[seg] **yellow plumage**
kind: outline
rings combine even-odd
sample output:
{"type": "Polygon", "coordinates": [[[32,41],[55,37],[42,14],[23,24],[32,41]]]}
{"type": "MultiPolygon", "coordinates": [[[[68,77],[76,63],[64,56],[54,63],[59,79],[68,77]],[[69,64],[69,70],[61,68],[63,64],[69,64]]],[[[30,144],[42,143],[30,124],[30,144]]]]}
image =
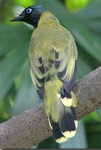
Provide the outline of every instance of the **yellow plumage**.
{"type": "MultiPolygon", "coordinates": [[[[74,106],[72,107],[76,107],[77,103],[76,101],[76,97],[73,92],[71,92],[72,98],[66,98],[68,97],[63,98],[59,98],[58,94],[63,87],[63,85],[62,80],[67,82],[70,81],[73,75],[75,66],[75,62],[77,59],[77,51],[74,39],[69,31],[60,25],[60,24],[56,17],[51,14],[50,12],[46,11],[41,16],[39,21],[38,26],[34,31],[32,35],[29,51],[29,56],[30,60],[31,68],[39,79],[41,79],[45,77],[44,88],[45,91],[44,102],[46,114],[49,118],[50,116],[55,123],[59,122],[59,118],[61,106],[59,105],[59,101],[62,101],[63,105],[69,107],[74,106]],[[41,65],[37,63],[36,63],[38,58],[42,58],[45,70],[45,74],[42,74],[38,67],[41,65]],[[60,72],[64,71],[66,67],[66,71],[60,79],[57,77],[57,73],[60,72]],[[56,61],[60,61],[59,67],[57,68],[54,67],[54,63],[50,63],[51,60],[51,62],[55,62],[55,59],[56,59],[56,61]],[[54,49],[58,53],[58,57],[59,58],[55,58],[55,55],[54,49]],[[50,77],[50,79],[47,83],[47,77],[50,77]]],[[[75,131],[72,132],[68,131],[67,132],[63,134],[66,138],[66,139],[75,135],[75,131]]],[[[35,74],[31,73],[32,78],[36,89],[38,90],[37,84],[37,80],[35,80],[34,75],[35,74]]],[[[39,87],[43,86],[40,82],[39,87]]],[[[62,139],[64,139],[63,136],[62,139]]]]}
{"type": "Polygon", "coordinates": [[[45,111],[48,118],[50,127],[53,131],[53,133],[55,140],[59,143],[63,142],[75,135],[77,126],[77,118],[75,110],[75,108],[77,105],[77,99],[75,95],[72,90],[75,82],[76,69],[77,63],[77,59],[78,55],[76,45],[73,37],[70,32],[61,25],[60,24],[57,18],[48,11],[43,7],[41,5],[37,5],[35,6],[31,6],[27,8],[17,17],[10,21],[23,21],[28,23],[34,26],[36,28],[35,29],[32,35],[29,49],[29,53],[30,71],[32,80],[35,87],[40,97],[40,98],[44,100],[45,111]]]}
{"type": "MultiPolygon", "coordinates": [[[[66,98],[61,99],[58,94],[63,87],[63,83],[62,80],[65,81],[70,81],[73,75],[75,66],[75,62],[77,59],[77,51],[74,39],[69,31],[60,25],[60,24],[56,17],[51,14],[50,12],[46,11],[41,16],[39,21],[38,26],[34,31],[32,35],[29,51],[30,64],[32,65],[34,69],[37,68],[35,71],[34,71],[37,75],[37,77],[41,79],[45,76],[44,90],[45,90],[44,102],[46,114],[49,118],[49,115],[55,123],[59,122],[59,118],[61,106],[59,104],[60,99],[64,105],[68,107],[72,107],[70,106],[76,107],[77,103],[76,101],[76,97],[73,92],[71,92],[72,98],[66,98]],[[37,67],[39,66],[34,62],[39,58],[42,58],[45,70],[45,75],[44,73],[43,77],[41,71],[37,67]],[[51,64],[50,61],[55,62],[55,59],[57,60],[56,61],[60,61],[60,65],[57,69],[54,67],[54,63],[51,64]],[[66,70],[60,80],[57,76],[57,72],[62,72],[66,67],[66,70]],[[59,54],[58,58],[56,58],[55,58],[55,54],[54,50],[59,54]],[[50,77],[50,79],[47,83],[47,77],[50,77]]],[[[68,131],[64,134],[62,135],[66,136],[66,138],[66,139],[75,135],[75,131],[74,130],[72,134],[68,131]],[[68,132],[68,136],[65,135],[67,135],[68,132]]],[[[36,89],[38,90],[36,83],[35,77],[33,82],[34,84],[36,89]]],[[[31,72],[32,80],[34,76],[31,72]]],[[[33,70],[32,68],[31,66],[31,70],[33,70]]],[[[64,139],[63,136],[62,139],[64,139]]],[[[56,140],[59,141],[59,140],[60,139],[56,140]]]]}

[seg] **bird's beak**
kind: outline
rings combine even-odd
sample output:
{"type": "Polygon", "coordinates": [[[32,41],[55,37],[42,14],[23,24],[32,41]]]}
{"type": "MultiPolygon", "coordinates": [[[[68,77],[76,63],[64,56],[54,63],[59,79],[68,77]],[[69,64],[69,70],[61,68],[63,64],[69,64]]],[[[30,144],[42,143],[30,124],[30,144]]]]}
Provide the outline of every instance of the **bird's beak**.
{"type": "Polygon", "coordinates": [[[10,22],[17,21],[23,21],[24,16],[20,15],[14,18],[15,19],[10,20],[10,22]]]}

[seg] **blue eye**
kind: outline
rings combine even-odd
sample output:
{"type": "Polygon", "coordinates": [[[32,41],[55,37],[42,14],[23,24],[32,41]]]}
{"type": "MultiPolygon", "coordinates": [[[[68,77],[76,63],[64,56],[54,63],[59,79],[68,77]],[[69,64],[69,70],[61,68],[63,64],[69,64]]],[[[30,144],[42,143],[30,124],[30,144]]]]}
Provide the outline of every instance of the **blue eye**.
{"type": "Polygon", "coordinates": [[[32,11],[31,7],[30,9],[29,7],[26,11],[27,14],[30,14],[32,11]]]}

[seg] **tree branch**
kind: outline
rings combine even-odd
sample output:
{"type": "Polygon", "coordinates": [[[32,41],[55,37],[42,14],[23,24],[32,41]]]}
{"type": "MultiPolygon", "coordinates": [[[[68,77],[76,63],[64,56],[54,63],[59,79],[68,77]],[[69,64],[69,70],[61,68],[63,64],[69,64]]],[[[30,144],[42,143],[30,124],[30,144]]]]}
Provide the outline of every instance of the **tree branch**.
{"type": "MultiPolygon", "coordinates": [[[[27,111],[18,116],[14,117],[7,121],[1,124],[0,125],[0,148],[29,148],[38,143],[42,141],[52,135],[52,132],[49,127],[48,123],[47,118],[44,111],[43,103],[41,103],[35,108],[27,111]]],[[[75,93],[78,99],[78,105],[76,111],[77,111],[78,119],[80,119],[82,118],[91,112],[92,112],[101,107],[101,67],[99,67],[99,68],[89,74],[83,78],[75,85],[74,90],[75,93]]]]}

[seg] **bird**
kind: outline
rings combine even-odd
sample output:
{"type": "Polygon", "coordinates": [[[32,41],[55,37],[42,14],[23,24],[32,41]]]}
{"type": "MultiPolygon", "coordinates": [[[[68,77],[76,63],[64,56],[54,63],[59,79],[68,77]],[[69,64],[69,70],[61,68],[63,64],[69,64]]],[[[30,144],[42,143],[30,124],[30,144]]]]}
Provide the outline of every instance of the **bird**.
{"type": "Polygon", "coordinates": [[[78,57],[78,53],[76,43],[74,38],[69,30],[62,26],[57,18],[49,11],[44,7],[41,5],[34,5],[28,7],[22,11],[22,13],[13,19],[12,18],[11,22],[15,21],[19,21],[27,23],[33,26],[34,30],[32,34],[28,52],[29,60],[30,72],[33,84],[39,96],[43,101],[46,115],[49,122],[50,127],[53,132],[53,136],[55,140],[57,143],[61,143],[67,141],[68,139],[73,137],[76,133],[78,122],[77,116],[75,108],[77,107],[77,98],[73,91],[73,88],[75,84],[76,79],[77,61],[78,57]]]}

